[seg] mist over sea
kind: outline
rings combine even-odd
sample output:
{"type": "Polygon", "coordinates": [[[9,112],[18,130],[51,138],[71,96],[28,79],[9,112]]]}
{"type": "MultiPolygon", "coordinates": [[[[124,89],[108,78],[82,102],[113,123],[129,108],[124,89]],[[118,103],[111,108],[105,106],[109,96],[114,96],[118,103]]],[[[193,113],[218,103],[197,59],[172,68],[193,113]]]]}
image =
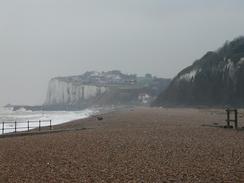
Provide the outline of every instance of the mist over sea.
{"type": "MultiPolygon", "coordinates": [[[[2,129],[2,122],[5,122],[6,124],[5,123],[5,128],[12,128],[14,127],[14,123],[16,120],[17,124],[17,128],[24,128],[17,131],[23,131],[27,130],[27,123],[23,123],[23,122],[32,121],[37,121],[41,120],[44,121],[48,121],[52,120],[52,125],[56,125],[71,121],[73,120],[86,118],[90,116],[99,112],[99,109],[95,108],[91,109],[87,109],[79,111],[31,111],[23,109],[21,109],[17,111],[13,111],[13,109],[9,107],[0,107],[0,129],[2,129]],[[6,122],[10,122],[12,123],[6,123],[6,122]]],[[[30,128],[38,127],[36,126],[39,124],[31,124],[30,122],[30,128]]],[[[14,132],[14,129],[10,130],[5,130],[4,133],[14,132]]],[[[50,124],[46,122],[42,124],[42,128],[43,126],[47,126],[50,124]]],[[[2,134],[2,131],[0,131],[0,134],[2,134]]]]}

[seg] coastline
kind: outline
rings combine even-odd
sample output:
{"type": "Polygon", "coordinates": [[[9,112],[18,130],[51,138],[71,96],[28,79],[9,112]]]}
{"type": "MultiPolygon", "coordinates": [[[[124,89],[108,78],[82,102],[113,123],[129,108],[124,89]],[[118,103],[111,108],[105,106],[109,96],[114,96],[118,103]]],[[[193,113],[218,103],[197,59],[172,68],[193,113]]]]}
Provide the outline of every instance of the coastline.
{"type": "Polygon", "coordinates": [[[76,121],[93,117],[96,118],[99,116],[102,116],[108,113],[119,111],[127,110],[133,108],[133,106],[124,106],[109,106],[97,107],[99,106],[89,108],[79,111],[28,111],[23,109],[16,111],[6,108],[7,109],[1,108],[8,114],[3,114],[0,123],[0,138],[12,137],[29,135],[42,134],[51,133],[55,133],[63,131],[68,131],[84,129],[79,127],[75,128],[62,128],[62,126],[69,126],[69,123],[76,121]],[[13,116],[12,120],[4,120],[4,116],[13,116]],[[17,123],[17,132],[15,132],[15,120],[17,123]],[[40,119],[41,123],[40,128],[37,126],[40,119]],[[5,126],[4,134],[2,134],[3,128],[5,126]],[[30,124],[26,123],[30,120],[30,124]],[[5,121],[5,125],[1,124],[5,121]],[[80,118],[77,116],[81,116],[80,118]],[[35,118],[32,117],[35,116],[35,118]]]}
{"type": "MultiPolygon", "coordinates": [[[[95,116],[67,123],[56,127],[63,128],[80,127],[86,129],[79,131],[69,131],[57,133],[0,139],[0,182],[119,182],[227,182],[243,182],[244,178],[244,146],[243,142],[244,138],[244,132],[220,128],[213,128],[205,125],[216,123],[225,125],[225,112],[221,109],[176,109],[139,107],[131,109],[119,110],[103,114],[103,120],[97,120],[95,116]]],[[[243,118],[240,118],[240,126],[244,126],[243,118]]],[[[240,115],[244,114],[242,109],[240,115]]]]}

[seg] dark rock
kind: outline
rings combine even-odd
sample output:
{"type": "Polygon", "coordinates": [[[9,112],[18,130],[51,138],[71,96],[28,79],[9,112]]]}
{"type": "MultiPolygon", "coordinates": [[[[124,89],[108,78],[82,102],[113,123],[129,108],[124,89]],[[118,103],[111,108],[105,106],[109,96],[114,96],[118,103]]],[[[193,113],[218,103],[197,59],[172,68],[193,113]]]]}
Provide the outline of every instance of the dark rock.
{"type": "Polygon", "coordinates": [[[196,61],[190,66],[181,71],[173,80],[167,89],[159,95],[159,96],[153,104],[153,105],[158,106],[167,105],[198,106],[244,106],[244,37],[240,37],[230,42],[226,43],[223,47],[218,50],[214,52],[209,52],[199,60],[196,61]]]}
{"type": "Polygon", "coordinates": [[[228,128],[233,129],[233,126],[229,126],[225,125],[224,128],[228,128]]]}
{"type": "Polygon", "coordinates": [[[97,120],[101,121],[102,120],[105,118],[101,117],[97,117],[97,120]]]}

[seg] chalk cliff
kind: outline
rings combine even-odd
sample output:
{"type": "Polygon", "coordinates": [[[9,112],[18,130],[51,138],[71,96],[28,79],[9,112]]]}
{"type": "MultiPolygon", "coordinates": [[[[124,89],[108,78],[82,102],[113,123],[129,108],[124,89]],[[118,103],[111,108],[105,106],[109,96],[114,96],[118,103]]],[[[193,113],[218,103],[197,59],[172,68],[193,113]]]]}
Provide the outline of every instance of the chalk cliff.
{"type": "Polygon", "coordinates": [[[92,85],[81,84],[74,82],[64,80],[61,78],[53,78],[49,83],[49,85],[47,93],[47,97],[45,103],[45,105],[63,105],[63,104],[67,105],[71,105],[76,104],[81,101],[84,100],[88,100],[92,98],[97,97],[104,93],[104,92],[108,90],[108,88],[104,86],[100,86],[92,85]]]}
{"type": "Polygon", "coordinates": [[[51,109],[50,108],[51,105],[53,109],[80,108],[89,107],[95,105],[119,105],[148,104],[162,91],[167,87],[170,81],[169,79],[165,79],[154,77],[149,74],[143,77],[137,77],[136,75],[132,75],[124,74],[119,71],[98,72],[92,71],[78,76],[58,77],[51,79],[49,83],[47,93],[46,100],[44,104],[45,108],[51,109]]]}

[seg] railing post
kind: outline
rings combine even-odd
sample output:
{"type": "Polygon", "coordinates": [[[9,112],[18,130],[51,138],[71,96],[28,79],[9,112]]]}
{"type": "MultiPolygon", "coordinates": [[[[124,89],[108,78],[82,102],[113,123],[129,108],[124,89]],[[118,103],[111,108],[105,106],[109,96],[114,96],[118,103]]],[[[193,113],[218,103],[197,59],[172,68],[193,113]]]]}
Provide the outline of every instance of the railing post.
{"type": "Polygon", "coordinates": [[[27,122],[28,133],[29,131],[30,128],[29,127],[29,119],[27,122]]]}
{"type": "Polygon", "coordinates": [[[50,120],[50,130],[52,130],[52,126],[51,121],[53,120],[50,120]]]}
{"type": "Polygon", "coordinates": [[[17,122],[15,120],[15,134],[17,131],[17,122]]]}
{"type": "Polygon", "coordinates": [[[41,129],[41,120],[39,120],[39,132],[41,129]]]}
{"type": "Polygon", "coordinates": [[[4,134],[4,123],[6,122],[3,122],[2,125],[2,134],[4,134]]]}
{"type": "Polygon", "coordinates": [[[227,127],[230,127],[230,111],[231,110],[227,109],[227,127]]]}
{"type": "Polygon", "coordinates": [[[235,113],[235,129],[239,128],[238,127],[238,112],[236,108],[235,113]]]}

